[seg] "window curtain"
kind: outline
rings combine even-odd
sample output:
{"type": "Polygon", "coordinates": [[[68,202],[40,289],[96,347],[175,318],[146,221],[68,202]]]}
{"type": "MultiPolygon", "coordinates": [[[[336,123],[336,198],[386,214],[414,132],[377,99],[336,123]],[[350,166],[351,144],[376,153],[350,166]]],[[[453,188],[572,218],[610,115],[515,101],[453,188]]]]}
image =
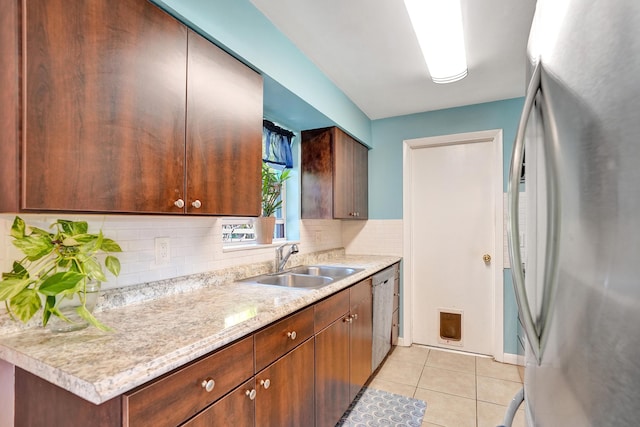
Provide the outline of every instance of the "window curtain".
{"type": "Polygon", "coordinates": [[[263,144],[263,161],[273,167],[280,169],[289,168],[293,168],[293,159],[291,147],[292,139],[295,135],[290,131],[282,128],[267,120],[263,120],[263,136],[262,140],[263,144]]]}

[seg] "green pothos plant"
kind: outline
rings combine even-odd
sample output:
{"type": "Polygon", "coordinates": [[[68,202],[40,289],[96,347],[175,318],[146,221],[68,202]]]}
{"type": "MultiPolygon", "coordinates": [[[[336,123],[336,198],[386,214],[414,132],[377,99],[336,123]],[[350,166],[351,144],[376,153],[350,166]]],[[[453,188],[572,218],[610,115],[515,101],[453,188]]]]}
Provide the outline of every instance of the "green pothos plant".
{"type": "Polygon", "coordinates": [[[114,276],[118,276],[121,268],[118,258],[109,254],[122,251],[120,246],[114,241],[103,236],[102,231],[97,234],[88,234],[88,224],[83,221],[72,221],[59,219],[50,226],[52,232],[26,225],[23,219],[16,216],[11,228],[12,244],[26,255],[21,260],[13,262],[12,271],[3,274],[0,283],[0,301],[4,301],[8,313],[14,320],[18,319],[25,323],[42,309],[42,325],[46,326],[51,316],[56,316],[67,322],[71,321],[57,308],[62,298],[72,298],[77,295],[80,303],[76,310],[78,315],[92,325],[102,330],[111,330],[95,318],[85,305],[87,283],[92,280],[102,282],[108,280],[96,255],[105,252],[104,265],[114,276]]]}

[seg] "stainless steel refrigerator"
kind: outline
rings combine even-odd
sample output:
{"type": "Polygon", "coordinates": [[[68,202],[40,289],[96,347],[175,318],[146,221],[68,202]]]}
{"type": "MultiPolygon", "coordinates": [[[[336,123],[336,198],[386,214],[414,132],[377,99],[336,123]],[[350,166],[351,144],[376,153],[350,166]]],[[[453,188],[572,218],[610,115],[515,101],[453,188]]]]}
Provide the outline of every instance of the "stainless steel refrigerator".
{"type": "Polygon", "coordinates": [[[532,426],[640,426],[640,0],[538,0],[527,51],[529,84],[523,113],[514,148],[509,185],[509,226],[510,254],[520,318],[526,333],[524,398],[527,423],[532,426]],[[527,199],[527,230],[519,230],[517,215],[519,205],[518,188],[527,199]],[[519,181],[525,150],[526,169],[524,186],[519,181]],[[519,250],[522,235],[525,239],[526,257],[519,250]]]}

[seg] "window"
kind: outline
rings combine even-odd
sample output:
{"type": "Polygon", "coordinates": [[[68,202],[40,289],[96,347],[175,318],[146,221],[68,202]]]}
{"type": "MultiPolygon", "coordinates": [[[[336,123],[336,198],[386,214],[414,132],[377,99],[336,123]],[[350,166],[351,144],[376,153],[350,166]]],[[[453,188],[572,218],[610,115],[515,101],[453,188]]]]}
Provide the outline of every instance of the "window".
{"type": "MultiPolygon", "coordinates": [[[[263,120],[263,136],[262,140],[263,150],[263,163],[269,166],[272,170],[279,171],[293,167],[293,158],[291,148],[292,139],[295,135],[292,132],[282,128],[269,121],[263,120]]],[[[254,244],[256,239],[253,222],[253,218],[227,218],[222,221],[222,227],[223,243],[225,247],[236,245],[254,244]]],[[[283,203],[275,213],[276,221],[274,233],[274,241],[282,241],[286,239],[286,180],[282,187],[281,198],[283,203]]]]}
{"type": "MultiPolygon", "coordinates": [[[[253,218],[224,218],[222,224],[223,242],[224,246],[242,245],[255,243],[255,233],[253,223],[253,218]]],[[[281,194],[283,202],[279,209],[275,212],[276,222],[274,233],[274,240],[286,240],[286,181],[281,194]]]]}

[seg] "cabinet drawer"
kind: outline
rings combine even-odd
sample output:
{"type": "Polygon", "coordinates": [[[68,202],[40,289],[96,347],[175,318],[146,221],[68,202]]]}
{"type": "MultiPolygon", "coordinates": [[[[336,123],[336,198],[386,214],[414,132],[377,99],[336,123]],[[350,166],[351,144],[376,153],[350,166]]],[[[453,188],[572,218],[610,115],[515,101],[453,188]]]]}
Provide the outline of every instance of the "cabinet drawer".
{"type": "Polygon", "coordinates": [[[255,400],[250,398],[250,394],[254,388],[255,382],[254,378],[252,378],[243,384],[180,427],[204,427],[219,426],[252,427],[255,425],[255,400]]]}
{"type": "Polygon", "coordinates": [[[337,319],[346,315],[349,310],[349,290],[346,289],[314,305],[315,315],[315,332],[317,333],[328,326],[337,319]]]}
{"type": "Polygon", "coordinates": [[[259,332],[255,336],[256,372],[260,371],[268,365],[312,336],[314,332],[314,308],[310,307],[290,316],[259,332]]]}
{"type": "Polygon", "coordinates": [[[203,409],[249,378],[253,375],[253,337],[248,337],[168,375],[123,395],[123,425],[131,427],[140,426],[176,426],[203,409]],[[214,380],[213,389],[208,392],[202,384],[209,380],[214,380]]]}
{"type": "Polygon", "coordinates": [[[350,305],[351,309],[361,301],[367,298],[372,299],[372,280],[373,279],[369,278],[355,285],[350,288],[350,305]]]}

